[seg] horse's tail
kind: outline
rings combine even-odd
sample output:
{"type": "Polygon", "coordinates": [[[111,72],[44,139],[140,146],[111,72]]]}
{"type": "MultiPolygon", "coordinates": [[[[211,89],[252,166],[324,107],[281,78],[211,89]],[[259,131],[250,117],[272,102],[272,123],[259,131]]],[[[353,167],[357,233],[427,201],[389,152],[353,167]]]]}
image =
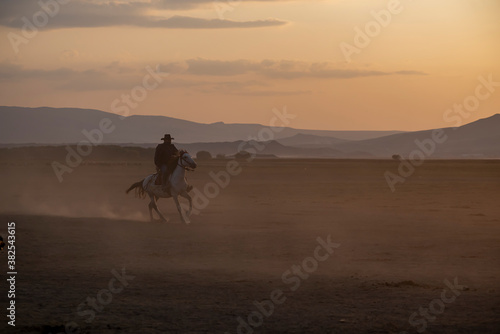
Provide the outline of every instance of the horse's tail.
{"type": "Polygon", "coordinates": [[[146,197],[146,193],[143,186],[144,179],[140,181],[133,184],[126,190],[126,194],[128,194],[131,190],[135,189],[135,196],[139,198],[144,198],[146,197]]]}

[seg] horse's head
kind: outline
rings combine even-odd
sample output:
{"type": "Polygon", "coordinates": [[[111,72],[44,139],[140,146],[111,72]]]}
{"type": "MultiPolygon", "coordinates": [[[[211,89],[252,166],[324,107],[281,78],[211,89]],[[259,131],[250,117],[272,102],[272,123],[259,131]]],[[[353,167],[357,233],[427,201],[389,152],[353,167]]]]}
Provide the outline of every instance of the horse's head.
{"type": "Polygon", "coordinates": [[[191,169],[194,170],[197,166],[197,164],[196,163],[188,152],[184,150],[180,150],[182,151],[179,151],[179,164],[183,167],[187,169],[191,169]]]}

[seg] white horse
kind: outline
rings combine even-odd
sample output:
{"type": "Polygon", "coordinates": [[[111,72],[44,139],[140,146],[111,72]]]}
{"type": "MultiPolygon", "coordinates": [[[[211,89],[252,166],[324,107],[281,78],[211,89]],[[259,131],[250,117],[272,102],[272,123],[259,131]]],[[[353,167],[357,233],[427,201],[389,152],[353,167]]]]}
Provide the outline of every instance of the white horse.
{"type": "Polygon", "coordinates": [[[176,158],[176,166],[169,179],[171,186],[169,192],[164,192],[161,185],[156,185],[155,182],[158,177],[158,173],[150,175],[142,180],[131,185],[126,191],[127,195],[131,190],[136,189],[136,196],[143,198],[147,195],[150,197],[149,210],[151,221],[154,221],[152,210],[154,209],[157,213],[161,221],[168,221],[159,210],[157,206],[157,200],[160,198],[167,198],[172,197],[175,203],[181,218],[184,223],[189,223],[189,217],[192,211],[192,199],[188,192],[192,189],[192,186],[188,185],[185,176],[186,170],[193,171],[197,166],[196,162],[193,159],[186,151],[181,150],[176,158]],[[189,200],[189,209],[185,218],[178,197],[181,196],[189,200]]]}

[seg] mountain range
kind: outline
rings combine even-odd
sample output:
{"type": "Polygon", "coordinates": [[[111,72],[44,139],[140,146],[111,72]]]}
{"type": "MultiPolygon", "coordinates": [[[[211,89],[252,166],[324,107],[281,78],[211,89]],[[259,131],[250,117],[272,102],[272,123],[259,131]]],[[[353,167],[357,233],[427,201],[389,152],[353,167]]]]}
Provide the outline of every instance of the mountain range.
{"type": "MultiPolygon", "coordinates": [[[[209,124],[200,123],[164,116],[148,116],[136,115],[124,117],[116,114],[90,109],[64,108],[50,108],[46,107],[34,108],[0,106],[0,143],[17,144],[26,144],[30,143],[47,144],[76,143],[84,139],[81,131],[85,129],[89,131],[99,127],[99,122],[103,119],[108,119],[116,126],[115,130],[104,137],[103,144],[115,144],[128,143],[141,144],[158,142],[164,133],[170,133],[179,143],[211,142],[248,140],[251,136],[255,137],[263,128],[270,127],[258,124],[228,124],[221,122],[209,124]]],[[[275,134],[275,139],[290,137],[299,134],[305,134],[339,138],[346,140],[357,140],[368,139],[398,133],[400,131],[335,131],[296,129],[288,127],[275,134]]]]}
{"type": "Polygon", "coordinates": [[[440,129],[440,141],[431,143],[436,129],[412,132],[390,131],[337,131],[296,129],[288,127],[277,133],[271,141],[257,142],[248,138],[255,138],[260,131],[269,127],[258,124],[226,124],[221,122],[209,124],[198,123],[164,116],[131,116],[125,117],[97,110],[68,108],[40,108],[0,107],[0,146],[6,147],[19,146],[57,145],[74,144],[86,139],[82,132],[83,128],[88,131],[98,128],[102,119],[108,119],[115,127],[113,131],[104,135],[101,144],[111,144],[125,146],[155,147],[164,133],[171,133],[176,139],[176,145],[191,152],[208,151],[213,154],[233,155],[239,151],[258,148],[256,153],[281,157],[356,158],[389,158],[395,154],[406,158],[417,151],[421,151],[433,158],[500,158],[500,113],[459,127],[451,127],[440,129]]]}

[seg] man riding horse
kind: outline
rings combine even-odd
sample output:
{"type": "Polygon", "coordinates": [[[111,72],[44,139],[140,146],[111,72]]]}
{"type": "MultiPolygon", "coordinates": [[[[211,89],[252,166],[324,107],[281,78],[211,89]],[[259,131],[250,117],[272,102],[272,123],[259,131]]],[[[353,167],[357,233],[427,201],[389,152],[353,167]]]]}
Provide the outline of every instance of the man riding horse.
{"type": "Polygon", "coordinates": [[[157,168],[160,172],[161,181],[162,185],[162,191],[167,192],[171,185],[169,181],[169,177],[173,170],[172,166],[171,159],[177,155],[179,151],[172,142],[173,139],[170,134],[167,134],[160,140],[164,140],[163,144],[157,145],[155,153],[154,162],[157,168]]]}

